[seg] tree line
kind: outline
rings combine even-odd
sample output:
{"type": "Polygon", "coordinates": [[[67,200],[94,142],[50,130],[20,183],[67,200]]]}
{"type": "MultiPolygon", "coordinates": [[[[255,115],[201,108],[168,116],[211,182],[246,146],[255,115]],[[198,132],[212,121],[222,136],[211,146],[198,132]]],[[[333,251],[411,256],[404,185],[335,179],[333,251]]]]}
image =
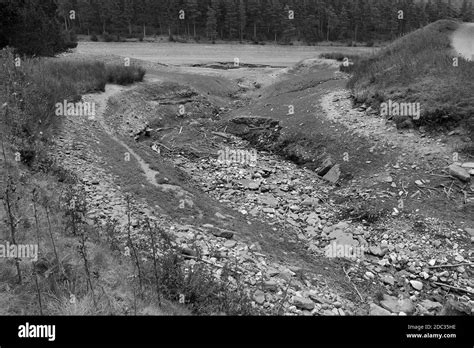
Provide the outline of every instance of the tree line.
{"type": "Polygon", "coordinates": [[[450,0],[0,0],[0,47],[14,46],[20,54],[37,55],[52,55],[76,46],[76,34],[90,35],[92,39],[100,35],[111,40],[120,40],[126,38],[140,38],[152,35],[168,35],[170,39],[219,40],[234,40],[259,42],[272,41],[283,44],[298,40],[310,44],[325,41],[361,42],[370,43],[389,40],[440,19],[455,18],[465,21],[474,21],[473,0],[457,0],[455,7],[450,0]]]}
{"type": "Polygon", "coordinates": [[[59,12],[63,18],[65,28],[75,28],[79,34],[108,34],[125,37],[153,35],[162,35],[177,36],[198,39],[243,40],[289,42],[294,39],[312,43],[322,41],[345,40],[366,42],[376,40],[389,40],[440,19],[449,18],[456,18],[466,21],[474,21],[473,1],[469,0],[462,0],[462,6],[453,6],[450,0],[430,0],[426,1],[414,0],[58,0],[59,12]],[[76,13],[75,19],[71,19],[70,13],[76,13]]]}

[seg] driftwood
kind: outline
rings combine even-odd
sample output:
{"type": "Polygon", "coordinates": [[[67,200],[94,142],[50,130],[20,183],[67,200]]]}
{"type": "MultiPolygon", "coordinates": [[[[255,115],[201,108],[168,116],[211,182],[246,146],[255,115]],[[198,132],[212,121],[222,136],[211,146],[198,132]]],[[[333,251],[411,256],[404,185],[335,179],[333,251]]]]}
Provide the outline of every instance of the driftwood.
{"type": "Polygon", "coordinates": [[[447,287],[456,290],[469,293],[470,294],[474,294],[474,291],[469,291],[471,290],[460,288],[461,287],[452,286],[444,283],[436,282],[432,282],[437,285],[447,287]]]}
{"type": "Polygon", "coordinates": [[[427,267],[431,269],[440,268],[447,268],[463,266],[469,266],[474,265],[474,263],[458,263],[460,264],[456,264],[440,265],[427,267]]]}

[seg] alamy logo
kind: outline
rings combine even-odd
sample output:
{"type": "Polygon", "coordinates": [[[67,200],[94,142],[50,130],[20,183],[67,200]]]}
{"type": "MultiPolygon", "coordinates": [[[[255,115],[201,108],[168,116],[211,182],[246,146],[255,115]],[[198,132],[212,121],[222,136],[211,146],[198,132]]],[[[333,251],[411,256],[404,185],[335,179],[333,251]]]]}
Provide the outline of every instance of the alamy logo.
{"type": "Polygon", "coordinates": [[[90,119],[94,119],[96,114],[95,103],[93,102],[78,102],[74,103],[68,102],[64,99],[63,103],[59,103],[55,104],[56,110],[55,112],[56,116],[86,116],[90,119]]]}
{"type": "Polygon", "coordinates": [[[420,103],[405,103],[403,102],[401,103],[390,100],[387,102],[389,103],[385,102],[380,105],[381,111],[381,116],[407,116],[411,117],[415,120],[419,120],[421,112],[420,103]]]}
{"type": "Polygon", "coordinates": [[[251,166],[255,166],[257,161],[257,152],[255,149],[249,150],[234,150],[227,148],[223,150],[218,150],[218,162],[220,163],[229,165],[234,163],[239,164],[247,164],[251,166]]]}
{"type": "Polygon", "coordinates": [[[361,246],[362,247],[345,244],[339,244],[335,241],[325,247],[325,256],[329,258],[344,258],[355,259],[364,257],[365,247],[361,246]]]}
{"type": "Polygon", "coordinates": [[[55,325],[35,325],[27,323],[18,327],[18,338],[48,338],[48,341],[55,341],[55,325]]]}
{"type": "Polygon", "coordinates": [[[29,245],[17,244],[11,244],[8,241],[5,245],[0,243],[0,258],[10,258],[31,259],[36,262],[38,259],[38,245],[34,244],[29,245]]]}

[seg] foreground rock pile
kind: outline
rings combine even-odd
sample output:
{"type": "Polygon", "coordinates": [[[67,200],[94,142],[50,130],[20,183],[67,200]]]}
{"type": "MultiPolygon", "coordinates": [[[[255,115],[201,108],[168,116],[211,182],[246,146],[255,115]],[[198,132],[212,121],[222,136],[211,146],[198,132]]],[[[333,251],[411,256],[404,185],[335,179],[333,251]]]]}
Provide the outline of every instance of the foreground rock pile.
{"type": "MultiPolygon", "coordinates": [[[[326,257],[334,261],[334,268],[343,268],[349,285],[353,287],[356,299],[348,299],[347,294],[327,284],[325,279],[296,266],[275,260],[264,253],[258,243],[248,243],[237,238],[238,232],[207,224],[182,225],[148,207],[144,201],[133,200],[133,238],[138,243],[148,237],[138,222],[147,216],[175,236],[175,244],[190,267],[197,262],[209,266],[216,278],[221,278],[224,267],[229,267],[235,276],[225,280],[233,286],[243,285],[256,307],[269,314],[306,315],[352,315],[357,314],[396,315],[444,314],[450,311],[471,314],[474,307],[472,297],[474,290],[471,242],[472,230],[459,231],[452,226],[440,226],[439,222],[412,217],[403,226],[400,220],[388,220],[381,225],[369,226],[363,222],[339,221],[336,217],[339,208],[329,199],[332,186],[314,173],[261,151],[254,163],[219,161],[217,156],[201,159],[191,159],[174,155],[167,159],[190,175],[194,183],[215,200],[238,211],[250,225],[258,220],[272,226],[274,231],[285,231],[280,237],[282,242],[297,245],[316,258],[326,257]],[[380,296],[374,296],[366,290],[368,285],[379,289],[380,296]],[[336,246],[343,246],[341,256],[336,246]],[[345,258],[340,266],[338,256],[345,258]]],[[[97,219],[100,224],[112,219],[117,220],[122,232],[116,238],[123,244],[121,249],[125,254],[125,234],[127,203],[116,178],[102,166],[103,161],[94,150],[94,132],[101,132],[100,124],[71,119],[71,123],[57,143],[58,159],[65,167],[78,174],[87,195],[90,220],[97,219]],[[75,134],[87,134],[88,139],[82,138],[75,134]]],[[[247,143],[234,138],[227,145],[234,149],[249,150],[247,143]]]]}

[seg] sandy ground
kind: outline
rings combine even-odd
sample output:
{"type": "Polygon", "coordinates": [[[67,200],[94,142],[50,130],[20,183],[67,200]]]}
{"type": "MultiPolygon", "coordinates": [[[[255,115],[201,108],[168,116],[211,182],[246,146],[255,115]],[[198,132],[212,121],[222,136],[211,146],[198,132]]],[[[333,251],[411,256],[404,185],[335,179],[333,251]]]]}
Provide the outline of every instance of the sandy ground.
{"type": "Polygon", "coordinates": [[[454,49],[461,55],[471,60],[474,60],[474,23],[465,23],[454,33],[452,37],[454,49]]]}
{"type": "Polygon", "coordinates": [[[232,62],[237,57],[242,64],[258,64],[287,67],[295,64],[302,60],[316,57],[325,52],[339,52],[358,53],[370,52],[374,49],[359,47],[355,48],[349,47],[328,47],[306,46],[302,47],[290,46],[257,45],[223,44],[210,45],[198,44],[154,43],[113,43],[91,42],[81,42],[77,49],[77,53],[91,55],[103,55],[105,51],[107,54],[133,58],[151,62],[175,65],[192,64],[200,64],[214,62],[232,62]]]}

